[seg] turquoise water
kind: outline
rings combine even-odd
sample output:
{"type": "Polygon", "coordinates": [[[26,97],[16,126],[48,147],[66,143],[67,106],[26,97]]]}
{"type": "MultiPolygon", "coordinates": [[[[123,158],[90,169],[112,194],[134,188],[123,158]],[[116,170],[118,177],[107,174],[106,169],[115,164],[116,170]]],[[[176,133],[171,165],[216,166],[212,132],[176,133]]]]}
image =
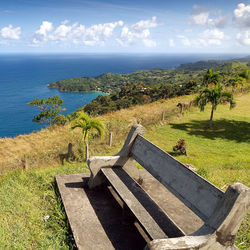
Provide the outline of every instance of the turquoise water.
{"type": "Polygon", "coordinates": [[[46,86],[51,82],[72,77],[89,76],[96,76],[103,73],[129,73],[137,70],[157,68],[172,68],[177,66],[182,63],[191,62],[208,59],[218,59],[233,58],[233,55],[139,55],[112,55],[105,54],[99,55],[97,54],[65,55],[60,54],[56,55],[1,55],[0,56],[0,137],[13,137],[17,135],[29,133],[35,130],[39,130],[43,126],[32,122],[33,116],[39,113],[37,109],[26,104],[36,98],[48,98],[46,97],[57,95],[64,100],[65,114],[69,113],[86,104],[99,95],[101,93],[62,93],[55,89],[50,89],[46,86]]]}

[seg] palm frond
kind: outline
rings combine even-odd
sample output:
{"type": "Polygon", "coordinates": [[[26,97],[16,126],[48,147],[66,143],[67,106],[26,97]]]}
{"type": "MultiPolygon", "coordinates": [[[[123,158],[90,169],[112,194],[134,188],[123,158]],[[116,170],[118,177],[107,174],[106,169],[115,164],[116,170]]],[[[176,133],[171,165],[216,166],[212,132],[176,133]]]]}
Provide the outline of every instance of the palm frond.
{"type": "Polygon", "coordinates": [[[103,122],[101,122],[98,120],[92,120],[90,121],[91,129],[95,129],[97,131],[98,135],[102,137],[104,134],[104,127],[102,123],[103,122]]]}

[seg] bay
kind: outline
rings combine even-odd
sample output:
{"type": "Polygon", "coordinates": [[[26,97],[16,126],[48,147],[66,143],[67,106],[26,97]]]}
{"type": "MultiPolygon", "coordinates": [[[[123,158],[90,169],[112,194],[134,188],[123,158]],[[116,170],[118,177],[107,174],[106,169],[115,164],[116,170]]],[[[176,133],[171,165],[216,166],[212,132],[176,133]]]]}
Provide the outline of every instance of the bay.
{"type": "Polygon", "coordinates": [[[63,114],[70,113],[90,102],[101,93],[70,93],[60,92],[56,89],[50,89],[46,86],[51,82],[66,79],[72,77],[79,77],[86,76],[93,77],[105,73],[129,73],[139,70],[157,68],[173,68],[183,63],[212,59],[228,59],[237,57],[237,55],[225,55],[197,54],[193,55],[155,54],[138,55],[134,54],[47,54],[0,54],[0,137],[13,137],[22,134],[26,134],[40,129],[46,125],[35,124],[32,120],[33,116],[39,113],[37,109],[26,104],[35,98],[39,99],[57,95],[64,100],[64,106],[66,109],[63,114]]]}

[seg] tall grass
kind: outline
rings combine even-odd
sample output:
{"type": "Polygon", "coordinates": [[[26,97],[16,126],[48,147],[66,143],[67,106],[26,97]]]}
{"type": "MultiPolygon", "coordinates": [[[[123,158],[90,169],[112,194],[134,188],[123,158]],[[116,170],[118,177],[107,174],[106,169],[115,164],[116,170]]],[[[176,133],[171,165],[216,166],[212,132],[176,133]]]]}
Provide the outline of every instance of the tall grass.
{"type": "MultiPolygon", "coordinates": [[[[81,145],[79,141],[81,137],[80,135],[81,131],[76,129],[73,133],[70,129],[69,123],[67,126],[42,129],[41,131],[25,135],[20,135],[14,138],[0,138],[0,175],[3,175],[11,171],[24,168],[24,161],[28,168],[33,169],[31,168],[45,167],[49,165],[59,164],[59,154],[67,152],[68,143],[72,143],[76,155],[81,159],[81,145]]],[[[111,153],[116,150],[124,139],[131,126],[140,121],[145,127],[159,123],[163,110],[166,114],[166,120],[168,120],[170,116],[175,115],[179,112],[176,106],[177,102],[184,102],[188,103],[192,96],[186,96],[188,97],[175,98],[145,105],[129,108],[104,115],[96,118],[104,122],[106,129],[106,135],[102,141],[95,138],[90,138],[90,152],[92,155],[99,154],[111,153]],[[116,147],[111,148],[107,146],[108,136],[109,131],[113,131],[114,145],[116,147]]]]}
{"type": "Polygon", "coordinates": [[[60,174],[66,174],[77,173],[86,171],[86,164],[78,164],[76,165],[70,165],[51,168],[26,171],[17,170],[1,179],[0,186],[0,249],[71,249],[75,248],[75,244],[61,201],[56,185],[54,176],[60,174]]]}

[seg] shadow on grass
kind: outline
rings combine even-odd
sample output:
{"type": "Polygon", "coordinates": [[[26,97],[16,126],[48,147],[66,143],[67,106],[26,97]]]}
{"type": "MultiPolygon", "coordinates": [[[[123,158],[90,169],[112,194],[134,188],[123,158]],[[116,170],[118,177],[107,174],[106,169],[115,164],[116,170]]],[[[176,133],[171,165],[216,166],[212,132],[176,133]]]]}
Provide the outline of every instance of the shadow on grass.
{"type": "Polygon", "coordinates": [[[229,140],[232,140],[238,142],[250,142],[250,124],[249,122],[224,119],[219,119],[221,120],[217,120],[213,121],[212,129],[208,127],[208,121],[192,120],[191,122],[178,124],[170,124],[171,128],[187,131],[188,135],[193,135],[214,140],[218,138],[229,140]]]}

